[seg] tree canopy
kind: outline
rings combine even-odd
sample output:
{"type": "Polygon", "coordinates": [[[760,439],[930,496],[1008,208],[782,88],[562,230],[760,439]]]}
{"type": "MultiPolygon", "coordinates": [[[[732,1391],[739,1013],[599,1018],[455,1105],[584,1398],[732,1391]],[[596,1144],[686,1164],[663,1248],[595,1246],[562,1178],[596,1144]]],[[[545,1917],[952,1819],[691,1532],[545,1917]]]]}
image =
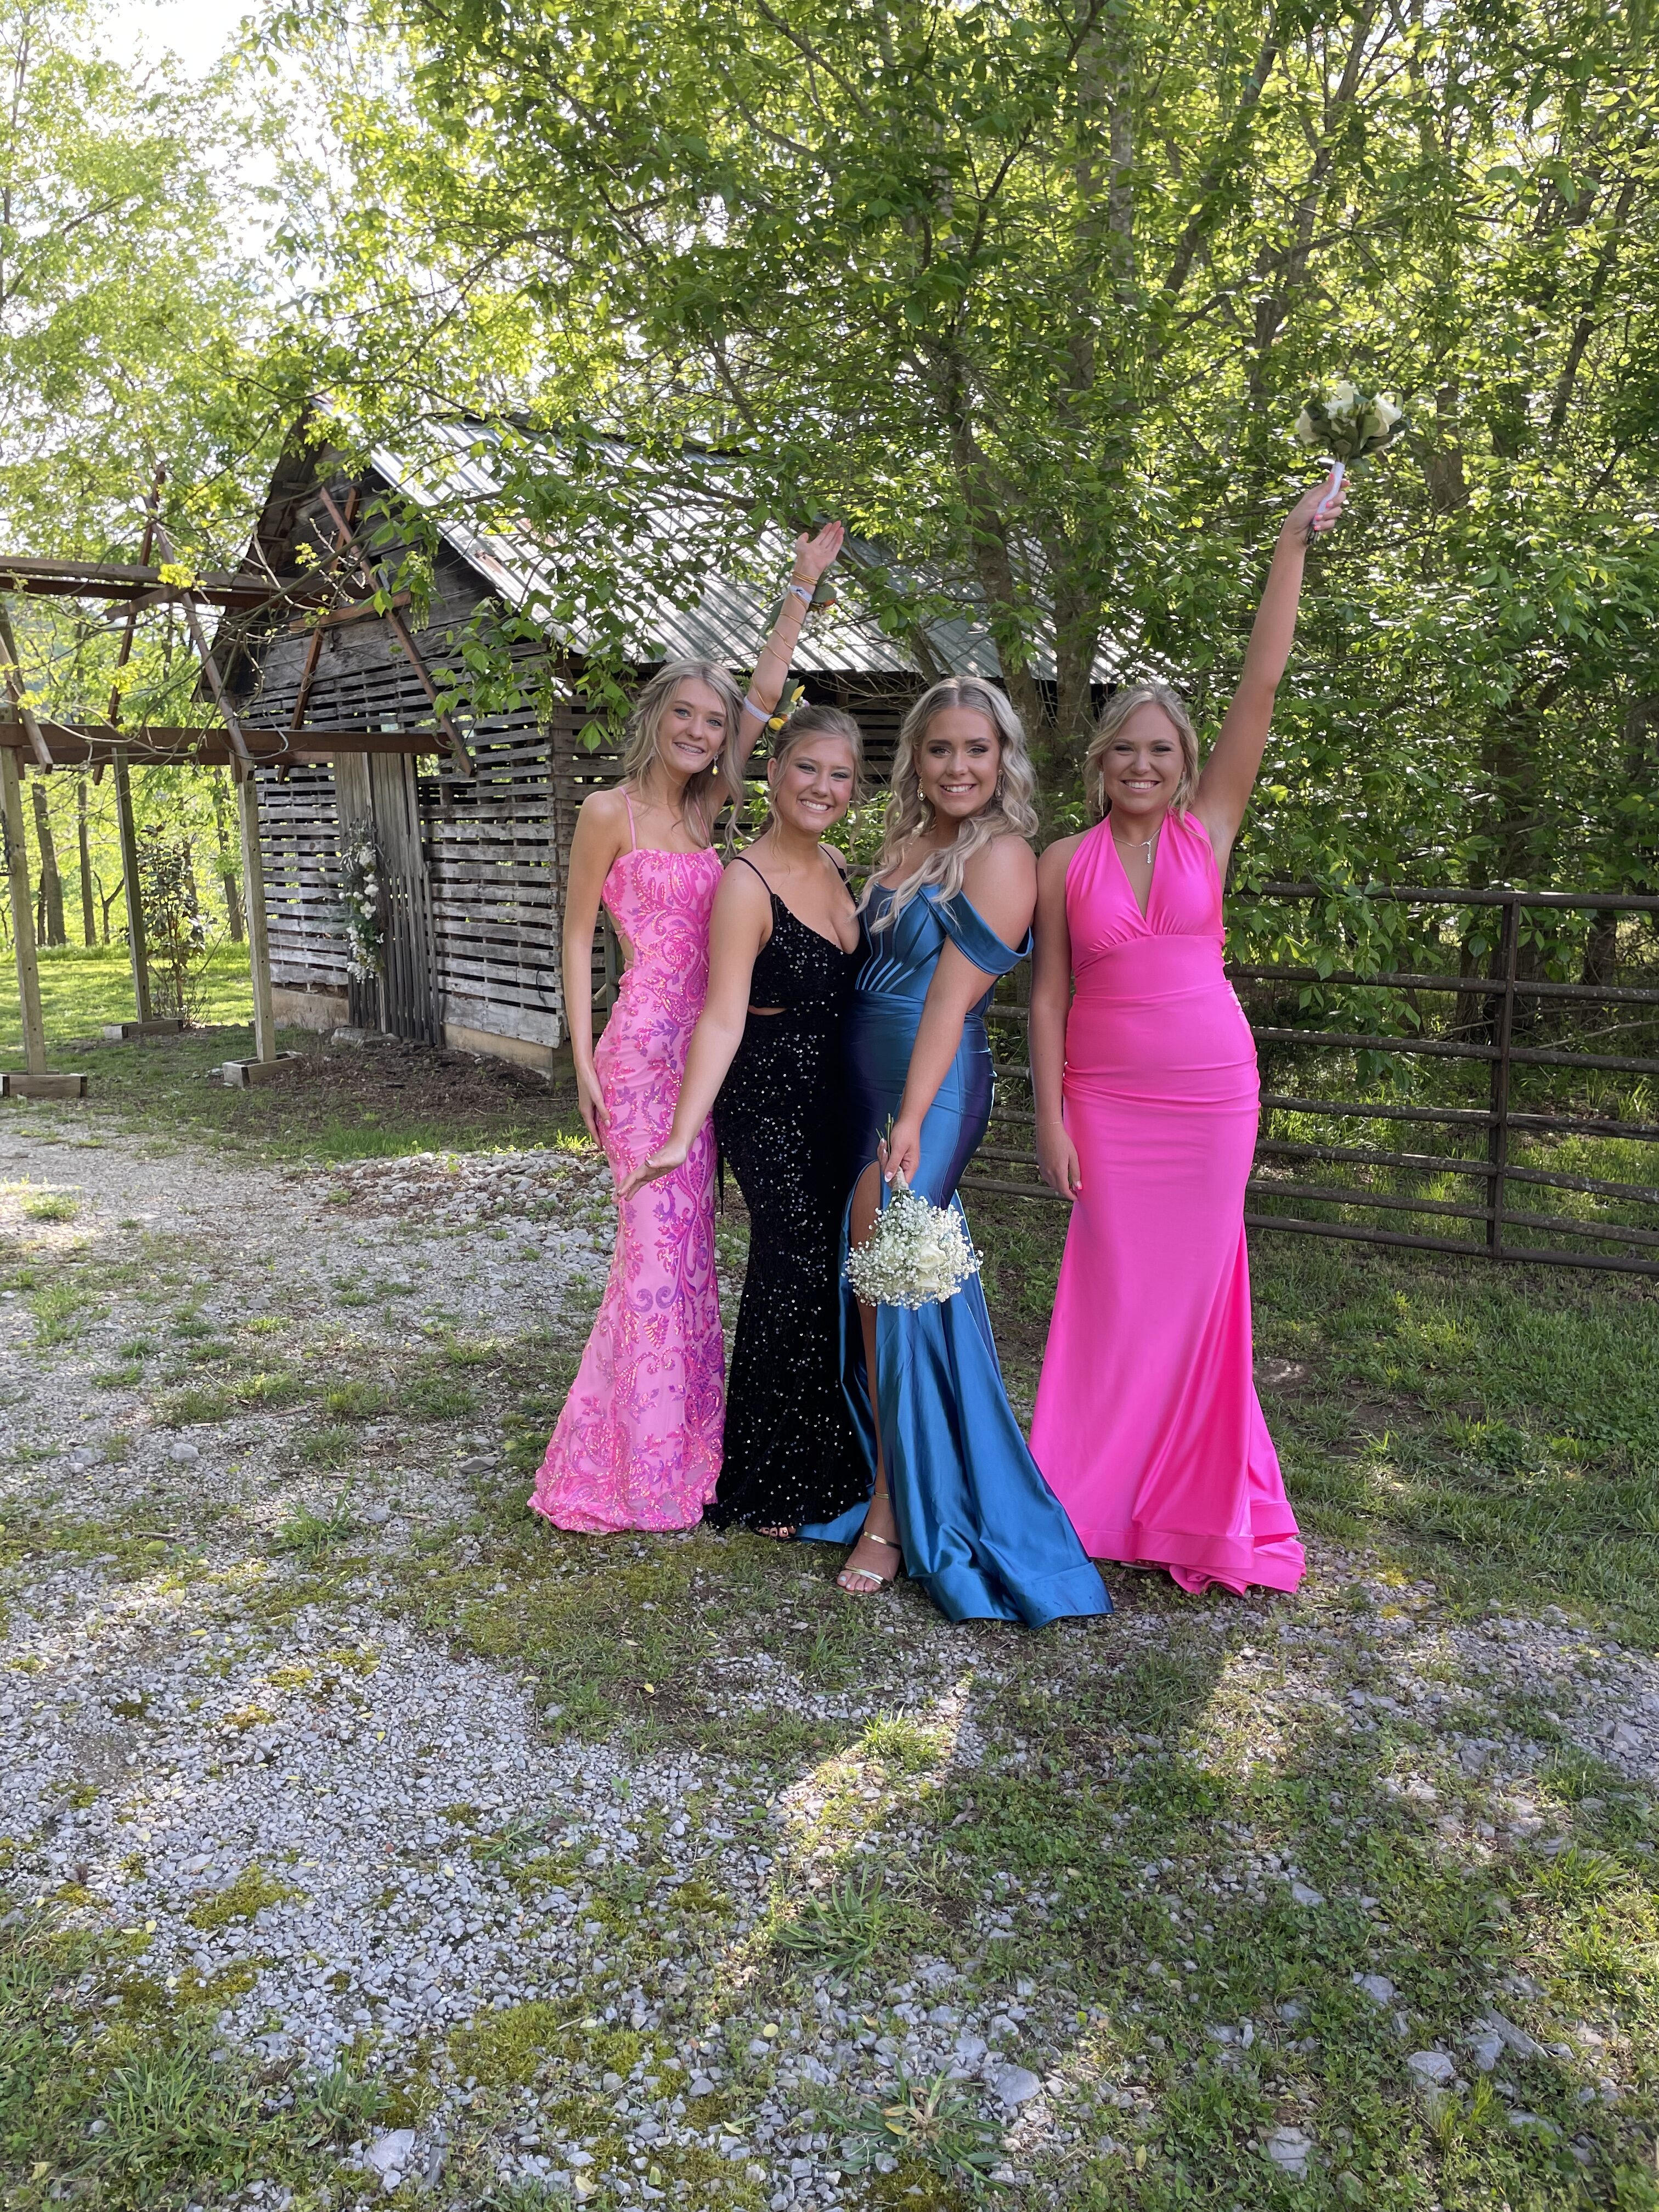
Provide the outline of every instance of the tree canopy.
{"type": "MultiPolygon", "coordinates": [[[[1277,868],[1652,881],[1656,634],[1656,74],[1646,9],[1539,0],[1312,8],[1251,0],[1134,7],[1117,0],[805,0],[785,11],[769,0],[377,0],[362,13],[295,16],[288,33],[351,90],[333,109],[355,212],[308,246],[350,329],[417,312],[436,349],[354,386],[366,407],[410,421],[435,394],[489,410],[511,404],[574,437],[603,426],[667,482],[706,444],[738,451],[757,510],[836,509],[893,556],[860,586],[902,629],[920,564],[985,611],[1057,801],[1068,796],[1100,667],[1170,671],[1212,714],[1237,661],[1270,532],[1309,466],[1290,432],[1308,390],[1341,372],[1395,393],[1410,412],[1407,439],[1364,479],[1354,519],[1319,568],[1253,848],[1277,868]],[[374,80],[349,58],[368,40],[383,59],[374,80]]],[[[604,467],[588,458],[592,497],[538,489],[546,463],[528,449],[507,497],[580,543],[604,507],[604,467]]]]}
{"type": "MultiPolygon", "coordinates": [[[[559,553],[560,588],[531,622],[615,614],[618,561],[646,501],[695,489],[699,519],[672,554],[683,585],[737,556],[761,520],[836,510],[881,552],[851,584],[902,635],[932,597],[978,607],[1036,741],[1053,817],[1075,804],[1078,749],[1106,674],[1168,673],[1213,720],[1238,659],[1272,531],[1312,465],[1291,434],[1309,391],[1345,373],[1406,405],[1407,435],[1363,474],[1351,520],[1320,559],[1241,872],[1654,884],[1659,688],[1655,64],[1647,7],[1551,0],[1287,5],[1281,0],[307,0],[266,20],[282,149],[283,221],[259,265],[238,241],[232,110],[100,59],[85,0],[0,0],[18,88],[7,128],[0,370],[12,403],[0,487],[9,531],[88,540],[105,484],[133,488],[131,455],[167,446],[196,488],[252,481],[246,459],[307,390],[323,396],[319,427],[360,447],[471,412],[507,461],[494,520],[529,522],[559,553]]],[[[487,687],[505,663],[472,640],[465,679],[487,687]]]]}

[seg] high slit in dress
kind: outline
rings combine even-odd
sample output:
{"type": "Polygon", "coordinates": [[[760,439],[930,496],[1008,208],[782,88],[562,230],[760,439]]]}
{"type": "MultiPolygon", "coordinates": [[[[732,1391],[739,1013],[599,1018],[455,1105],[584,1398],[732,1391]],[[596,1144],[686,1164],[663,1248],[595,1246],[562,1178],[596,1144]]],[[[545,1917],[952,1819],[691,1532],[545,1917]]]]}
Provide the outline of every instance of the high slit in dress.
{"type": "MultiPolygon", "coordinates": [[[[1100,1578],[1033,1459],[1007,1401],[981,1282],[974,1276],[950,1300],[914,1310],[884,1305],[877,1310],[877,1362],[884,1459],[906,1569],[950,1620],[999,1619],[1041,1626],[1060,1617],[1103,1614],[1112,1609],[1100,1578]]],[[[993,1072],[983,1012],[995,981],[1030,953],[1003,944],[962,893],[945,901],[930,886],[909,901],[890,928],[872,931],[892,895],[878,886],[864,917],[862,955],[847,1030],[848,1103],[854,1169],[865,1168],[900,1105],[925,1000],[944,945],[951,941],[986,977],[985,995],[967,1016],[956,1057],[921,1126],[920,1163],[911,1187],[935,1205],[952,1206],[967,1224],[956,1186],[985,1134],[993,1101],[993,1072]]],[[[800,1529],[802,1537],[848,1544],[859,1534],[875,1481],[875,1446],[858,1304],[843,1278],[841,1287],[842,1370],[864,1469],[860,1502],[836,1520],[800,1529]]],[[[842,1222],[841,1266],[848,1252],[850,1206],[842,1222]]]]}
{"type": "Polygon", "coordinates": [[[1253,1381],[1249,1278],[1243,1212],[1259,1120],[1259,1080],[1253,1035],[1223,969],[1222,886],[1208,833],[1193,816],[1170,813],[1162,827],[1144,915],[1138,905],[1106,821],[1086,836],[1068,864],[1065,896],[1075,987],[1066,1030],[1062,1112],[1080,1164],[1083,1190],[1073,1204],[1032,1426],[1032,1449],[1092,1557],[1166,1569],[1183,1589],[1296,1589],[1304,1572],[1304,1550],[1253,1381]]]}

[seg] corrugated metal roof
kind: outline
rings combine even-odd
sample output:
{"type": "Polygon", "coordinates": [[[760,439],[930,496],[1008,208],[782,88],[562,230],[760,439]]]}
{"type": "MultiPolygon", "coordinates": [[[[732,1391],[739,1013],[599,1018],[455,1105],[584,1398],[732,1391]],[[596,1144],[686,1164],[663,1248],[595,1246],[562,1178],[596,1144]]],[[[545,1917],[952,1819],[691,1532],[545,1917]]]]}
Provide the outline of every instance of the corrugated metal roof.
{"type": "MultiPolygon", "coordinates": [[[[763,529],[756,544],[756,565],[780,580],[770,591],[740,576],[705,576],[694,605],[680,604],[651,577],[653,551],[668,556],[709,526],[714,501],[690,491],[669,501],[656,494],[632,514],[633,535],[645,545],[633,574],[623,574],[631,651],[641,663],[685,656],[751,665],[764,643],[768,617],[793,560],[793,540],[776,525],[763,529]]],[[[459,422],[434,427],[446,450],[419,462],[382,447],[374,452],[374,465],[390,484],[430,511],[444,541],[474,568],[489,589],[517,610],[553,599],[558,587],[554,556],[526,525],[508,534],[469,523],[465,514],[486,504],[502,487],[481,450],[490,440],[482,424],[459,422]]],[[[793,662],[798,672],[825,674],[925,674],[915,644],[885,634],[849,595],[831,610],[819,611],[804,630],[793,662]]],[[[959,599],[962,612],[919,622],[933,661],[948,672],[996,678],[1001,672],[997,649],[969,587],[951,588],[943,580],[896,568],[880,546],[849,538],[841,558],[843,569],[878,568],[912,584],[921,599],[959,599]]],[[[1096,678],[1108,681],[1117,672],[1121,657],[1109,647],[1097,659],[1096,678]]],[[[1036,674],[1053,678],[1053,653],[1045,648],[1037,655],[1036,674]]],[[[588,650],[593,640],[577,629],[564,641],[574,651],[588,650]]]]}

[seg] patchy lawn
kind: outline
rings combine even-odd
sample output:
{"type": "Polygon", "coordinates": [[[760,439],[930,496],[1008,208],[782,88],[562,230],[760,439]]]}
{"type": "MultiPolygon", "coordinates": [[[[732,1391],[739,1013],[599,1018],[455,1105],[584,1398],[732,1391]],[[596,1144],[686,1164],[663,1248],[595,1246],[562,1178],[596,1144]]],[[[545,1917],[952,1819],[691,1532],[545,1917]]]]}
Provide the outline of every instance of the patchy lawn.
{"type": "MultiPolygon", "coordinates": [[[[864,1604],[836,1591],[832,1556],[744,1535],[591,1540],[548,1532],[523,1504],[604,1277],[611,1224],[605,1174],[557,1094],[529,1078],[407,1048],[321,1051],[269,1090],[224,1093],[204,1073],[238,1048],[232,1035],[87,1051],[88,1105],[0,1109],[0,2191],[8,2205],[750,2207],[1396,2207],[1413,2212],[1656,2206],[1656,1481],[1659,1302],[1649,1287],[1498,1273],[1267,1237],[1255,1250],[1261,1382],[1314,1564],[1297,1600],[1188,1600],[1157,1579],[1110,1571],[1115,1615],[1045,1633],[948,1626],[908,1587],[864,1604]]],[[[972,1212],[1015,1396],[1030,1401],[1058,1255],[1054,1211],[980,1200],[972,1212]]],[[[739,1206],[720,1232],[728,1318],[744,1256],[739,1206]]]]}

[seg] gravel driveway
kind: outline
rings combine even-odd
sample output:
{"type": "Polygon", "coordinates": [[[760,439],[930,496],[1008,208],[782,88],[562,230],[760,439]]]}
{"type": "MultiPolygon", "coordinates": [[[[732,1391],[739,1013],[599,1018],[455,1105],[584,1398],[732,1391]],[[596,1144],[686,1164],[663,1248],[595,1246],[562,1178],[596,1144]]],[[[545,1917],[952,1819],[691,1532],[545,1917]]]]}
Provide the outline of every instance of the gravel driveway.
{"type": "MultiPolygon", "coordinates": [[[[836,1605],[818,1561],[768,1554],[778,1627],[708,1662],[698,1680],[723,1738],[571,1724],[542,1669],[487,1639],[434,1628],[422,1589],[471,1575],[459,1621],[512,1602],[477,1510],[481,1484],[502,1495],[510,1413],[491,1349],[579,1343],[609,1256],[604,1171],[582,1151],[418,1158],[330,1170],[252,1166],[37,1116],[0,1136],[0,1516],[1,1519],[0,1863],[17,1910],[125,1936],[122,1978],[80,1990],[90,2012],[135,1986],[212,2020],[221,2054],[319,2075],[345,2062],[395,2092],[384,2121],[319,2155],[313,2197],[272,2180],[245,2202],[370,2203],[398,2188],[462,2204],[500,2187],[601,2203],[832,2205],[981,2160],[1034,2203],[1079,2201],[1080,2172],[1140,2172],[1164,2094],[1109,2027],[1117,2015],[1054,1966],[1023,1972],[1017,1931],[1060,1925],[1068,1864],[1045,1887],[984,1863],[963,1910],[895,1919],[858,1955],[864,1869],[904,1869],[974,1835],[975,1790],[1036,1771],[1018,1698],[1075,1698],[1076,1669],[1158,1664],[1177,1617],[1207,1673],[1204,1698],[1180,1723],[1130,1726],[1098,1766],[1133,1796],[1138,1762],[1182,1760],[1195,1772],[1272,1772],[1316,1725],[1361,1759],[1386,1740],[1421,1746],[1377,1769],[1413,1832],[1468,1868],[1571,1851],[1580,1815],[1545,1778],[1564,1743],[1645,1803],[1659,1776],[1659,1668],[1563,1617],[1455,1619],[1432,1591],[1324,1551],[1302,1599],[1172,1611],[1163,1593],[1042,1640],[950,1628],[908,1601],[867,1614],[867,1662],[830,1680],[802,1656],[836,1605]],[[922,2127],[871,2121],[896,2082],[945,2084],[951,2156],[929,2166],[922,2127]],[[846,1739],[834,1756],[751,1765],[730,1746],[779,1718],[846,1739]],[[1547,1706],[1554,1747],[1526,1718],[1547,1706]]],[[[1372,1972],[1403,2066],[1441,2049],[1458,2080],[1552,2051],[1585,2112],[1616,2112],[1635,2063],[1615,2022],[1522,2028],[1526,1979],[1482,1993],[1521,2041],[1494,2056],[1484,2013],[1432,2017],[1372,1972]]],[[[1340,1901],[1328,1877],[1242,1826],[1202,1877],[1205,1895],[1309,1915],[1340,1901]]],[[[1218,2065],[1297,2042],[1296,2003],[1245,2022],[1193,2021],[1218,2065]]],[[[1263,2184],[1334,2155],[1291,2101],[1261,2141],[1263,2184]]],[[[560,1554],[568,1576],[646,1574],[655,1553],[625,1543],[560,1554]]],[[[1156,1858],[1117,1869],[1118,1888],[1161,1915],[1176,1869],[1156,1858]]],[[[718,1574],[722,1547],[704,1534],[660,1542],[690,1575],[718,1574]]],[[[1359,1967],[1376,1908],[1353,1883],[1359,1967]]]]}

